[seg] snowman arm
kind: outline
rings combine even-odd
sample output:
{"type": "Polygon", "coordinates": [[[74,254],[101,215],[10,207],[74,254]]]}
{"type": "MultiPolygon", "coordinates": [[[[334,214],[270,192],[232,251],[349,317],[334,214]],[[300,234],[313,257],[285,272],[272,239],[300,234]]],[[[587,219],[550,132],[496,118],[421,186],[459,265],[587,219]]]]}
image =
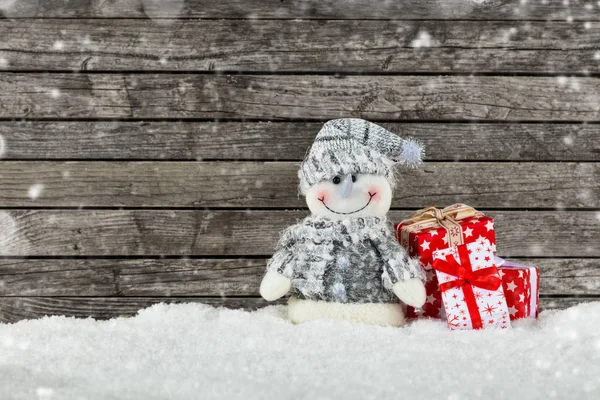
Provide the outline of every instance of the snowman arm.
{"type": "Polygon", "coordinates": [[[267,264],[266,273],[262,279],[260,287],[260,293],[263,298],[268,301],[274,301],[284,296],[291,289],[291,280],[293,272],[295,241],[292,234],[292,231],[289,227],[283,234],[278,244],[277,249],[267,264]]]}
{"type": "Polygon", "coordinates": [[[407,253],[405,249],[400,246],[394,238],[386,237],[387,240],[380,241],[378,248],[384,262],[384,267],[382,277],[384,286],[392,291],[401,301],[410,306],[419,308],[425,303],[426,297],[426,292],[424,284],[424,275],[419,261],[410,257],[407,253]]]}
{"type": "Polygon", "coordinates": [[[424,284],[424,278],[419,261],[410,257],[405,250],[394,241],[384,246],[381,245],[377,248],[385,250],[379,252],[384,262],[382,277],[383,285],[394,293],[401,301],[410,306],[418,308],[422,307],[426,299],[426,292],[424,284]],[[384,258],[383,254],[389,255],[384,258]]]}
{"type": "Polygon", "coordinates": [[[383,270],[382,277],[384,286],[390,289],[396,283],[400,281],[406,281],[412,279],[416,279],[424,282],[424,275],[419,261],[410,257],[407,253],[387,231],[382,231],[381,234],[371,239],[372,244],[380,256],[383,263],[383,270]]]}
{"type": "Polygon", "coordinates": [[[293,271],[292,267],[293,255],[288,249],[279,249],[269,261],[267,265],[267,271],[262,279],[259,291],[262,297],[268,301],[274,301],[284,296],[291,289],[291,278],[293,271]]]}

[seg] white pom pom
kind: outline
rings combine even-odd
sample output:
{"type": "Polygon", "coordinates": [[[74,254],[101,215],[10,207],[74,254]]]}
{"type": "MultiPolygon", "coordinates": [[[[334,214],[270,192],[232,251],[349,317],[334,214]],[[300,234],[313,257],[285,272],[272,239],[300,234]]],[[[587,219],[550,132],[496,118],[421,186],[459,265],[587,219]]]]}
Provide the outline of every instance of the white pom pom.
{"type": "Polygon", "coordinates": [[[417,141],[413,139],[404,139],[402,146],[401,158],[400,162],[404,165],[409,166],[417,166],[421,164],[423,160],[424,156],[424,149],[422,145],[417,141]]]}

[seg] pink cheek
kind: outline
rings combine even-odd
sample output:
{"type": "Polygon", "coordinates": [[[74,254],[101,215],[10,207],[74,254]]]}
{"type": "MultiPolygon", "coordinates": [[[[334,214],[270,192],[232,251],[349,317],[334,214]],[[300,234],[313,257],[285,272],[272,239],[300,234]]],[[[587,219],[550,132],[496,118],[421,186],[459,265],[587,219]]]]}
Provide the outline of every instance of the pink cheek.
{"type": "Polygon", "coordinates": [[[329,196],[329,192],[326,190],[322,190],[318,192],[317,192],[316,196],[317,200],[323,202],[327,202],[328,196],[329,196]]]}
{"type": "Polygon", "coordinates": [[[378,187],[370,187],[369,189],[369,193],[375,193],[375,194],[371,199],[372,202],[377,202],[381,199],[380,195],[380,191],[378,187]]]}

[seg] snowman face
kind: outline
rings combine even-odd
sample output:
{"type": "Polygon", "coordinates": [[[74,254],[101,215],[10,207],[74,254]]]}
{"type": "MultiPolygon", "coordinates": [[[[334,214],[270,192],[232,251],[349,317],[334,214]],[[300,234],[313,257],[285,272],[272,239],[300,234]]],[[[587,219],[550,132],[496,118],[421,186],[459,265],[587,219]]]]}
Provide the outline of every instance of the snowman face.
{"type": "Polygon", "coordinates": [[[313,215],[320,216],[335,220],[348,218],[372,216],[379,217],[385,216],[391,206],[392,190],[389,183],[385,177],[379,175],[365,174],[350,174],[343,176],[337,176],[330,180],[321,182],[309,188],[306,192],[306,202],[313,215]]]}

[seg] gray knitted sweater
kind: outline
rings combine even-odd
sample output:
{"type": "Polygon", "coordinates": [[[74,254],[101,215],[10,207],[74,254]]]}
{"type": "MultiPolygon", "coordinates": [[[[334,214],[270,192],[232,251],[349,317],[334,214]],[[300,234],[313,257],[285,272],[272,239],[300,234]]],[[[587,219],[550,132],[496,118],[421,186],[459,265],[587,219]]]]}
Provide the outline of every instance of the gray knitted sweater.
{"type": "Polygon", "coordinates": [[[301,222],[286,229],[283,233],[275,253],[268,264],[267,269],[276,271],[291,279],[293,291],[298,298],[343,303],[391,303],[399,301],[391,290],[392,285],[398,281],[413,278],[424,280],[419,262],[410,258],[391,233],[385,219],[374,217],[359,217],[336,221],[321,217],[309,216],[301,222]]]}

